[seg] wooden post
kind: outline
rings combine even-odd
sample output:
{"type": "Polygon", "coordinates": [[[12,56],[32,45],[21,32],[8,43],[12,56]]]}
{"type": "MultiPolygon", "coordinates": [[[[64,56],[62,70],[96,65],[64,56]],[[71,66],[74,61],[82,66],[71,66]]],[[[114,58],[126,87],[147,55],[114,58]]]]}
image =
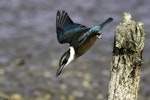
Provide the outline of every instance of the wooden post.
{"type": "Polygon", "coordinates": [[[111,73],[109,85],[109,89],[108,100],[137,100],[138,96],[139,87],[140,75],[140,71],[142,63],[142,53],[145,43],[145,38],[146,34],[144,26],[144,24],[140,22],[138,23],[137,23],[132,20],[131,19],[131,15],[128,13],[124,13],[123,20],[116,28],[114,43],[113,54],[111,66],[111,70],[110,71],[111,73]]]}

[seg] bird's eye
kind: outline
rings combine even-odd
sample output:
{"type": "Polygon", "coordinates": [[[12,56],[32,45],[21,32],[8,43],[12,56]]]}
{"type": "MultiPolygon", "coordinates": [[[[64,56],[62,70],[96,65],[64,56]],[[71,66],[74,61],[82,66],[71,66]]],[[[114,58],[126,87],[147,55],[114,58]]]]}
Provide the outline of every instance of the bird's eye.
{"type": "Polygon", "coordinates": [[[68,60],[64,59],[62,64],[66,64],[68,62],[66,61],[68,60]]]}
{"type": "Polygon", "coordinates": [[[60,66],[63,65],[65,65],[67,62],[67,60],[65,59],[61,61],[60,66]]]}

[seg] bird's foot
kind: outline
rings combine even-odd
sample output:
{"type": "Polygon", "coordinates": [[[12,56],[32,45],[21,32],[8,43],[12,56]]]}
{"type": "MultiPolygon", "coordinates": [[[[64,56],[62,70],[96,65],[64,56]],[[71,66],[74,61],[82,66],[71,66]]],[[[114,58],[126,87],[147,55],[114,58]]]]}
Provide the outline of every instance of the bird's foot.
{"type": "Polygon", "coordinates": [[[101,33],[97,33],[96,35],[98,39],[101,38],[101,33]]]}

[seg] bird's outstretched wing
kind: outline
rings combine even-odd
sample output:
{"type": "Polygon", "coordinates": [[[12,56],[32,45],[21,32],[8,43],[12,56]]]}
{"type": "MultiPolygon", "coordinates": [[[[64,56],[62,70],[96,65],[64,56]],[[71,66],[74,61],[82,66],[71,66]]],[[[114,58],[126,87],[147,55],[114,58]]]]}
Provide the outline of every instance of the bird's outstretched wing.
{"type": "Polygon", "coordinates": [[[85,26],[80,24],[78,24],[73,22],[67,13],[68,12],[66,12],[62,10],[58,10],[57,12],[56,19],[56,26],[57,38],[60,44],[61,43],[71,43],[71,41],[74,41],[72,40],[76,38],[73,38],[79,35],[81,34],[79,33],[83,33],[89,30],[90,29],[85,26]]]}

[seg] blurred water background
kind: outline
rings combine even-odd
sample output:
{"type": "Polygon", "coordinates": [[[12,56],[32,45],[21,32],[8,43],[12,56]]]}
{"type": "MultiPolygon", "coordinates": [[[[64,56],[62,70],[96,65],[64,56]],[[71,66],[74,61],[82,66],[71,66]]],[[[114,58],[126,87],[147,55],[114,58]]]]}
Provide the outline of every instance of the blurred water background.
{"type": "Polygon", "coordinates": [[[143,52],[143,62],[141,74],[141,78],[139,96],[139,100],[150,100],[150,34],[149,35],[150,29],[150,0],[0,0],[0,100],[68,100],[106,100],[108,93],[109,72],[112,54],[114,34],[116,25],[120,24],[124,12],[128,12],[132,15],[134,20],[138,22],[144,22],[147,33],[147,37],[146,44],[145,48],[143,52]],[[58,67],[58,63],[61,56],[65,51],[68,47],[68,45],[61,45],[57,42],[56,35],[55,25],[56,13],[58,9],[66,10],[74,22],[80,23],[89,27],[96,25],[102,22],[109,17],[113,17],[114,21],[102,30],[103,35],[101,39],[97,40],[94,46],[83,56],[69,65],[60,77],[55,78],[55,74],[58,67]]]}

